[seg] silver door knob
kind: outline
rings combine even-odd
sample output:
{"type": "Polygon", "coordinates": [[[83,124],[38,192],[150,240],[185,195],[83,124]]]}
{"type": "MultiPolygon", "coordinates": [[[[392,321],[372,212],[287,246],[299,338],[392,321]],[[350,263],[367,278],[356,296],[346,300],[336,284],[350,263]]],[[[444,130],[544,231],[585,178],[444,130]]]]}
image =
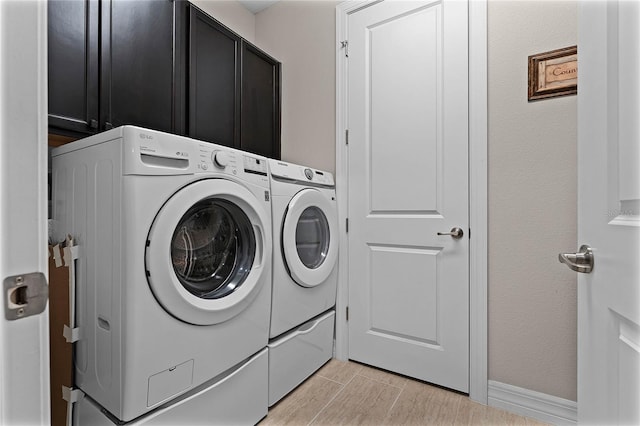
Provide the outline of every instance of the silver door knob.
{"type": "Polygon", "coordinates": [[[592,272],[594,264],[594,258],[592,250],[588,245],[582,245],[577,253],[559,253],[559,261],[567,265],[571,269],[580,273],[588,273],[592,272]]]}
{"type": "Polygon", "coordinates": [[[455,239],[459,239],[463,237],[464,233],[462,229],[458,227],[453,227],[450,232],[444,232],[446,233],[439,232],[436,234],[441,236],[444,235],[448,235],[455,239]]]}

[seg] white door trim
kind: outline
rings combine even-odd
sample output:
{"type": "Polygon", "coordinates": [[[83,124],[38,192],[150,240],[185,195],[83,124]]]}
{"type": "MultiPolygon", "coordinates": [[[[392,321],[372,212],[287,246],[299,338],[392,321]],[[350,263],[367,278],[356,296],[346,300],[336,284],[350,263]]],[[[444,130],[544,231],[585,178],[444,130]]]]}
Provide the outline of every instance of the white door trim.
{"type": "MultiPolygon", "coordinates": [[[[472,234],[470,241],[470,313],[470,363],[469,394],[471,399],[486,405],[488,400],[487,317],[487,107],[487,0],[469,1],[469,202],[469,221],[472,234]]],[[[346,1],[336,6],[336,187],[338,207],[338,219],[341,250],[339,254],[339,282],[348,283],[348,241],[346,233],[346,224],[348,200],[347,185],[348,170],[346,138],[347,123],[346,90],[347,77],[345,51],[348,47],[341,46],[341,41],[347,38],[348,15],[378,1],[346,1]]],[[[346,320],[346,308],[348,304],[348,288],[343,285],[338,288],[336,307],[336,359],[348,360],[348,326],[346,320]]]]}
{"type": "MultiPolygon", "coordinates": [[[[37,272],[48,275],[47,226],[47,54],[47,1],[9,2],[0,0],[0,39],[12,41],[0,45],[0,190],[0,282],[11,276],[37,272]]],[[[50,425],[49,334],[49,315],[47,307],[42,314],[11,321],[5,320],[4,313],[0,315],[0,424],[50,425]]],[[[0,303],[4,306],[6,294],[0,297],[0,303]]]]}

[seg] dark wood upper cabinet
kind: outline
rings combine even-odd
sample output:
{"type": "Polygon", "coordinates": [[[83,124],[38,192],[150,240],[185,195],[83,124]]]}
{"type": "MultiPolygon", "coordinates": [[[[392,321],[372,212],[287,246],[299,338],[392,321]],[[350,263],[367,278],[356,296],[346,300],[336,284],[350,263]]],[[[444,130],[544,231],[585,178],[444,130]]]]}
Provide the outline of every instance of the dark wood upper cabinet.
{"type": "Polygon", "coordinates": [[[280,158],[280,63],[195,6],[184,0],[57,0],[48,2],[49,66],[49,133],[77,138],[119,126],[129,124],[182,135],[274,158],[280,158]]]}
{"type": "Polygon", "coordinates": [[[243,40],[242,47],[242,82],[241,105],[241,132],[240,149],[273,158],[280,159],[280,63],[254,46],[243,40]]]}
{"type": "Polygon", "coordinates": [[[132,124],[169,132],[180,131],[180,118],[176,112],[176,104],[182,100],[174,79],[175,72],[174,21],[176,3],[171,0],[57,0],[48,2],[49,124],[52,133],[81,135],[105,130],[119,125],[132,124]]]}
{"type": "Polygon", "coordinates": [[[99,125],[99,6],[98,0],[80,1],[67,0],[48,2],[48,49],[49,125],[61,129],[78,132],[95,132],[99,125]]]}
{"type": "Polygon", "coordinates": [[[116,0],[106,1],[102,0],[101,26],[102,32],[101,91],[100,101],[101,121],[104,130],[122,125],[131,124],[167,132],[174,132],[176,128],[174,70],[174,2],[169,0],[116,0]]]}
{"type": "Polygon", "coordinates": [[[187,69],[189,107],[187,112],[188,129],[187,134],[191,137],[274,158],[280,159],[280,63],[196,7],[191,4],[189,16],[189,38],[188,42],[189,62],[187,69]]]}
{"type": "Polygon", "coordinates": [[[205,13],[192,6],[189,15],[189,48],[188,85],[188,136],[193,138],[231,147],[239,147],[240,121],[240,81],[239,58],[241,38],[205,13]]]}

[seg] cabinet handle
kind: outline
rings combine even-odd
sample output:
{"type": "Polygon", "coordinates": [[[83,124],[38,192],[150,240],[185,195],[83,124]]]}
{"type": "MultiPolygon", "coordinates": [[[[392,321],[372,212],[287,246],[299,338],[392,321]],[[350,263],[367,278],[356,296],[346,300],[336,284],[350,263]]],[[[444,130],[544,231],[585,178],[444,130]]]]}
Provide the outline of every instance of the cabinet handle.
{"type": "Polygon", "coordinates": [[[98,121],[94,119],[91,119],[89,122],[89,127],[92,129],[97,129],[98,127],[98,121]]]}

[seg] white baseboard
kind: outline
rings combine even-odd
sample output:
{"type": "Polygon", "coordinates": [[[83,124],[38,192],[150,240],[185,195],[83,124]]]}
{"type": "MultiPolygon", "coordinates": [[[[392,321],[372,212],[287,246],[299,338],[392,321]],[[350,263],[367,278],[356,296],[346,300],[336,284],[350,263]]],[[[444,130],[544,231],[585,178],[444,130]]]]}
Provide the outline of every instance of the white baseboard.
{"type": "Polygon", "coordinates": [[[577,403],[573,401],[526,389],[490,380],[488,383],[488,405],[508,411],[513,413],[556,425],[577,425],[577,403]]]}

